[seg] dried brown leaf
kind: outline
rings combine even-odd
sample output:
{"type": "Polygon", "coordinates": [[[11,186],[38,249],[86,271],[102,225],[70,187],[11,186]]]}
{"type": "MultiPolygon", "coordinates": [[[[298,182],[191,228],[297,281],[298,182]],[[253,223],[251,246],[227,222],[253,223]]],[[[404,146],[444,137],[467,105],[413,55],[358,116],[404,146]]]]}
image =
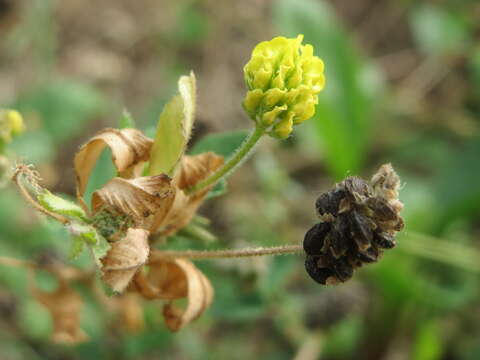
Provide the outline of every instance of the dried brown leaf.
{"type": "Polygon", "coordinates": [[[187,324],[196,319],[209,307],[213,299],[214,292],[209,280],[189,261],[182,259],[175,259],[175,262],[184,273],[187,279],[188,299],[188,306],[183,310],[171,302],[167,303],[163,309],[163,313],[167,327],[172,331],[178,331],[187,324]]]}
{"type": "Polygon", "coordinates": [[[87,335],[80,329],[80,313],[83,303],[81,298],[70,286],[67,281],[63,279],[59,279],[59,284],[56,290],[52,292],[47,292],[37,288],[35,285],[31,285],[30,289],[35,299],[40,303],[45,306],[50,313],[53,323],[53,330],[52,339],[54,342],[68,344],[75,344],[83,342],[87,340],[87,335]]]}
{"type": "Polygon", "coordinates": [[[148,240],[149,232],[145,230],[130,228],[123,239],[113,243],[111,248],[105,257],[101,259],[102,264],[103,280],[109,286],[116,292],[122,292],[127,286],[139,268],[145,264],[148,258],[149,252],[149,247],[148,240]]]}
{"type": "Polygon", "coordinates": [[[152,140],[146,137],[138,129],[123,129],[121,130],[108,128],[103,130],[93,137],[79,149],[74,158],[74,165],[76,174],[77,190],[77,196],[80,202],[85,192],[89,177],[98,159],[104,148],[108,146],[112,154],[112,160],[121,177],[129,178],[134,177],[141,169],[142,162],[147,161],[149,157],[152,144],[152,140]]]}
{"type": "Polygon", "coordinates": [[[156,175],[127,180],[122,178],[115,178],[108,182],[104,187],[93,194],[92,201],[92,208],[94,213],[105,208],[115,212],[127,215],[133,219],[136,228],[150,229],[154,223],[161,223],[170,210],[175,197],[175,188],[171,186],[171,179],[165,175],[156,175]]]}
{"type": "MultiPolygon", "coordinates": [[[[190,196],[185,195],[184,191],[177,191],[175,195],[175,199],[168,214],[163,222],[156,222],[151,229],[152,232],[159,230],[164,235],[170,235],[188,224],[194,216],[205,197],[213,186],[210,186],[195,194],[190,196]]],[[[223,165],[224,161],[222,157],[212,152],[209,152],[194,156],[183,156],[182,161],[172,183],[181,190],[186,189],[196,184],[212,174],[223,165]]]]}
{"type": "MultiPolygon", "coordinates": [[[[192,156],[185,155],[182,159],[182,161],[174,179],[175,184],[181,189],[186,189],[196,184],[210,175],[223,165],[224,161],[223,157],[211,152],[207,152],[198,155],[192,156]]],[[[211,190],[207,188],[195,195],[204,193],[211,190]]]]}
{"type": "Polygon", "coordinates": [[[151,300],[157,299],[168,300],[173,300],[182,298],[187,296],[188,292],[187,278],[184,272],[176,263],[173,259],[162,259],[149,268],[148,274],[141,272],[137,273],[135,280],[136,290],[145,298],[151,300]]]}
{"type": "Polygon", "coordinates": [[[120,297],[117,304],[120,312],[120,316],[122,325],[127,331],[132,333],[136,333],[140,331],[144,328],[144,315],[143,308],[141,304],[141,299],[138,294],[134,293],[127,292],[120,297]]]}
{"type": "Polygon", "coordinates": [[[136,290],[147,299],[160,299],[169,301],[164,305],[163,312],[167,327],[172,331],[176,331],[197,318],[208,308],[212,301],[214,292],[212,287],[209,281],[199,269],[190,261],[183,259],[173,259],[164,257],[160,251],[154,251],[152,255],[153,262],[151,262],[150,270],[147,275],[142,273],[138,273],[135,279],[136,290]],[[182,309],[173,304],[173,300],[184,298],[187,297],[188,303],[186,308],[182,309]]]}

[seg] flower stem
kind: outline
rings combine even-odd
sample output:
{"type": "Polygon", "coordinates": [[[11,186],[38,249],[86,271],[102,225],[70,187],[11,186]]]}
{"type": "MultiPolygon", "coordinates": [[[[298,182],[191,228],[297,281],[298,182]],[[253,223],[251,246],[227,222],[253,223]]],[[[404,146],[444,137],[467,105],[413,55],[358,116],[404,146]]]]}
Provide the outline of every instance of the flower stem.
{"type": "Polygon", "coordinates": [[[253,149],[260,139],[265,133],[265,127],[257,126],[241,145],[237,150],[232,157],[228,159],[224,165],[209,177],[189,188],[185,191],[187,195],[191,195],[199,191],[216,183],[223,178],[229,175],[234,169],[237,166],[247,159],[252,152],[253,149]]]}
{"type": "Polygon", "coordinates": [[[161,261],[165,258],[185,258],[199,260],[213,259],[230,258],[252,257],[256,256],[275,255],[294,254],[303,252],[303,248],[302,245],[281,245],[283,246],[278,246],[262,248],[263,247],[255,248],[234,249],[214,250],[202,250],[198,251],[194,250],[178,251],[170,250],[160,251],[156,251],[151,254],[149,262],[151,264],[161,261]]]}

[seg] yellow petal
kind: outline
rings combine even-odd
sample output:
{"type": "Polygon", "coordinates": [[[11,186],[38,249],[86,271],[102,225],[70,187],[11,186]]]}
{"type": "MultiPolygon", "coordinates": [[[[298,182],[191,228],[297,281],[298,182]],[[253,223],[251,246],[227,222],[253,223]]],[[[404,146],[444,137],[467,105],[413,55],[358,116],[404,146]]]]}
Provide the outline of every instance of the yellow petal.
{"type": "Polygon", "coordinates": [[[285,139],[289,136],[293,129],[293,118],[295,114],[292,112],[290,112],[274,127],[273,132],[275,136],[281,139],[285,139]]]}
{"type": "Polygon", "coordinates": [[[257,108],[260,104],[264,95],[262,90],[260,89],[254,89],[256,90],[248,91],[244,101],[243,104],[245,109],[251,114],[255,113],[255,112],[257,108]]]}
{"type": "Polygon", "coordinates": [[[280,114],[286,110],[287,110],[287,105],[283,105],[281,106],[277,106],[270,111],[265,113],[264,114],[262,118],[262,123],[267,126],[272,125],[275,121],[280,115],[280,114]]]}

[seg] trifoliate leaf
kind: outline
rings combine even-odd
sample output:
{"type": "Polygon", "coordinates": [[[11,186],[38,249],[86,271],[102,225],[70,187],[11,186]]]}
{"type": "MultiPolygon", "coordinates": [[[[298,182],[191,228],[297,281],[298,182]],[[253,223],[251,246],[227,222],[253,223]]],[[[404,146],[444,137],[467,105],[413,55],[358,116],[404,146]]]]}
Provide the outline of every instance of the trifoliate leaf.
{"type": "Polygon", "coordinates": [[[43,207],[52,212],[63,215],[76,218],[82,221],[88,220],[84,211],[81,207],[74,203],[57,196],[53,194],[47,190],[43,190],[38,196],[38,200],[43,207]]]}
{"type": "Polygon", "coordinates": [[[158,123],[154,142],[151,153],[149,174],[152,175],[164,174],[173,175],[176,167],[185,151],[192,130],[195,112],[195,102],[196,94],[195,77],[193,72],[188,76],[183,76],[179,78],[178,87],[180,95],[176,95],[170,102],[166,104],[160,116],[158,123]]]}

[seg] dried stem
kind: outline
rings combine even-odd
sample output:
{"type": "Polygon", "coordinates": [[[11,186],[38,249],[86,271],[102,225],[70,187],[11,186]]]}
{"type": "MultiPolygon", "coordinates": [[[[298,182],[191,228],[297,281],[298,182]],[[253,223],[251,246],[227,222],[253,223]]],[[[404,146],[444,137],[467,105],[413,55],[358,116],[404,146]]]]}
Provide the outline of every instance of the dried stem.
{"type": "Polygon", "coordinates": [[[18,187],[22,196],[23,196],[28,203],[29,203],[36,209],[42,213],[65,225],[70,223],[69,219],[61,215],[51,212],[43,207],[36,201],[32,197],[25,187],[23,185],[19,178],[19,175],[23,174],[25,165],[21,165],[17,167],[12,179],[18,187]]]}
{"type": "Polygon", "coordinates": [[[153,252],[150,257],[149,263],[155,263],[162,260],[166,257],[171,258],[185,258],[197,260],[217,259],[226,258],[235,258],[248,257],[272,255],[294,254],[303,252],[303,248],[302,245],[282,245],[284,246],[267,247],[236,249],[212,250],[205,250],[197,251],[193,250],[179,251],[166,250],[153,252]]]}

